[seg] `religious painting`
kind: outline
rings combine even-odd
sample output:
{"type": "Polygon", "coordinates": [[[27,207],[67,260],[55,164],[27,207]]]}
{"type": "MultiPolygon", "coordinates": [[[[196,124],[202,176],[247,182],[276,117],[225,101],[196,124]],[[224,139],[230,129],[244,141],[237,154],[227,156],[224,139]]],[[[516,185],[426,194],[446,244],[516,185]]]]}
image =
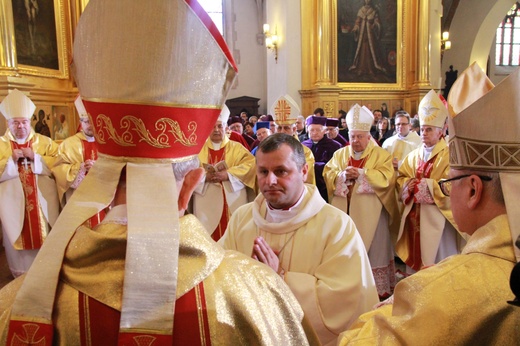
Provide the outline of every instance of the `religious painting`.
{"type": "Polygon", "coordinates": [[[76,133],[74,118],[74,114],[69,114],[69,107],[65,106],[52,106],[51,123],[51,138],[57,141],[60,141],[65,139],[76,133]]]}
{"type": "Polygon", "coordinates": [[[397,83],[398,65],[398,0],[337,0],[337,77],[339,83],[397,83]]]}
{"type": "Polygon", "coordinates": [[[52,112],[51,106],[37,106],[36,110],[31,119],[31,125],[35,132],[44,135],[48,137],[52,137],[51,134],[51,110],[52,112]]]}
{"type": "Polygon", "coordinates": [[[23,73],[45,76],[56,76],[60,78],[68,78],[68,69],[66,65],[66,60],[67,54],[64,16],[63,9],[63,0],[12,0],[13,22],[16,50],[16,57],[19,70],[23,73]]]}

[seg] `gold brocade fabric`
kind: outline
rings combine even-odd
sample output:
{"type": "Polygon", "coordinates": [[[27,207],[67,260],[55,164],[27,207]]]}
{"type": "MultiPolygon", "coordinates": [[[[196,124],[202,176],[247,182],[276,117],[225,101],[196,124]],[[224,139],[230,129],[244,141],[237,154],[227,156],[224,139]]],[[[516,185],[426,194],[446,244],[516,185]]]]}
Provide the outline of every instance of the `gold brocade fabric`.
{"type": "MultiPolygon", "coordinates": [[[[437,182],[441,179],[445,179],[448,177],[449,167],[449,152],[448,147],[444,139],[441,139],[436,145],[429,157],[431,158],[438,154],[438,156],[435,161],[433,169],[429,178],[435,181],[433,185],[433,197],[438,208],[449,222],[456,228],[457,228],[452,215],[449,197],[446,197],[442,192],[437,182]]],[[[399,169],[399,175],[397,179],[397,187],[400,193],[409,180],[416,177],[417,165],[420,157],[422,159],[423,148],[421,146],[408,155],[399,169]]]]}
{"type": "Polygon", "coordinates": [[[83,132],[79,132],[63,141],[60,145],[59,152],[55,165],[52,170],[55,177],[59,196],[61,202],[62,197],[74,181],[80,169],[81,164],[84,160],[82,140],[87,140],[83,132]]]}
{"type": "Polygon", "coordinates": [[[520,341],[520,308],[507,304],[514,296],[509,287],[509,276],[515,262],[508,221],[505,214],[497,217],[475,232],[468,242],[462,254],[450,257],[436,265],[421,271],[401,281],[396,287],[394,294],[394,303],[362,315],[356,324],[339,337],[340,345],[518,345],[520,341]]]}
{"type": "MultiPolygon", "coordinates": [[[[214,243],[194,216],[189,215],[180,219],[180,247],[177,298],[203,280],[210,325],[211,344],[219,345],[307,345],[307,339],[301,323],[303,316],[301,308],[288,288],[272,270],[262,264],[236,252],[225,251],[214,243]]],[[[56,331],[55,343],[65,345],[78,344],[79,329],[78,322],[78,290],[120,311],[122,282],[124,275],[124,260],[126,249],[126,224],[104,223],[92,230],[85,227],[79,227],[68,247],[63,265],[61,278],[56,299],[54,319],[56,331]]],[[[6,329],[11,304],[23,277],[10,284],[0,291],[0,344],[5,344],[6,329]]]]}

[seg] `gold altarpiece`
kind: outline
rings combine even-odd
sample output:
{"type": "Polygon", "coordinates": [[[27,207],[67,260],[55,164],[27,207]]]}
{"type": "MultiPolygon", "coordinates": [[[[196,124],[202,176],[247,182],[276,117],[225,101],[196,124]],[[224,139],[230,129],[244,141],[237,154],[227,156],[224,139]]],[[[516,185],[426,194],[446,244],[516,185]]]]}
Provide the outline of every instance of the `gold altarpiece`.
{"type": "MultiPolygon", "coordinates": [[[[78,19],[88,0],[57,0],[42,2],[0,0],[0,100],[8,94],[9,90],[18,89],[27,94],[37,106],[35,118],[40,110],[44,111],[50,122],[59,115],[55,112],[66,114],[70,129],[77,129],[78,123],[73,103],[78,92],[71,75],[69,66],[72,58],[72,45],[74,32],[78,19]]],[[[5,132],[6,126],[5,121],[0,121],[0,135],[5,132]]]]}
{"type": "MultiPolygon", "coordinates": [[[[386,0],[378,2],[393,5],[396,19],[395,32],[395,51],[389,56],[395,65],[394,81],[388,82],[384,81],[375,83],[360,81],[348,82],[342,81],[338,76],[343,57],[338,52],[338,46],[352,27],[352,23],[341,25],[341,19],[346,17],[343,12],[348,5],[351,10],[354,5],[364,4],[364,1],[348,0],[314,0],[301,2],[301,22],[306,24],[302,25],[302,87],[300,91],[302,99],[302,114],[311,114],[316,107],[324,108],[327,116],[336,117],[341,109],[347,111],[356,103],[363,105],[371,105],[373,109],[379,109],[382,103],[386,103],[390,114],[401,107],[414,115],[421,99],[432,87],[430,68],[432,56],[431,28],[430,21],[435,19],[430,10],[430,2],[436,0],[386,0]]],[[[439,63],[441,57],[435,57],[433,63],[439,63]]],[[[350,15],[356,17],[355,11],[351,11],[350,15]]]]}

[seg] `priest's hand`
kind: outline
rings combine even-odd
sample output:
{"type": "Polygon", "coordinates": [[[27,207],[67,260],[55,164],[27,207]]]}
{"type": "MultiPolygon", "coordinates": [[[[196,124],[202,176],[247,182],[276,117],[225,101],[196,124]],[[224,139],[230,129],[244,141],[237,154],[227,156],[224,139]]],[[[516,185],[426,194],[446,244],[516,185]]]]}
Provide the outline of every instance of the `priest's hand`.
{"type": "Polygon", "coordinates": [[[254,241],[252,258],[257,260],[267,265],[272,268],[275,272],[279,272],[280,267],[279,259],[277,255],[262,237],[257,237],[254,241]]]}
{"type": "Polygon", "coordinates": [[[212,182],[220,182],[224,181],[229,180],[228,173],[227,175],[227,170],[221,170],[223,171],[218,171],[213,174],[213,178],[212,182]]]}
{"type": "Polygon", "coordinates": [[[23,156],[28,159],[32,161],[34,161],[34,150],[33,152],[32,148],[22,148],[23,156]]]}
{"type": "Polygon", "coordinates": [[[24,155],[22,150],[20,149],[15,149],[14,148],[12,157],[14,162],[17,163],[20,158],[24,158],[24,155]]]}
{"type": "Polygon", "coordinates": [[[95,160],[91,160],[89,159],[84,162],[84,167],[87,172],[91,169],[95,162],[95,160]]]}
{"type": "Polygon", "coordinates": [[[357,168],[352,166],[349,166],[345,169],[347,181],[348,180],[356,180],[359,176],[359,172],[357,168]]]}

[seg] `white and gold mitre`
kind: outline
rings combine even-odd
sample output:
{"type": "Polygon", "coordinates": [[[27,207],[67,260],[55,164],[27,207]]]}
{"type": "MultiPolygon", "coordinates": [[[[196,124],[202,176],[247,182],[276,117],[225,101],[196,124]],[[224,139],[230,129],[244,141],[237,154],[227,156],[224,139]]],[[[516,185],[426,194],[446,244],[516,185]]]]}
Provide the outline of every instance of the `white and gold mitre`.
{"type": "Polygon", "coordinates": [[[448,116],[448,111],[445,105],[442,101],[439,96],[434,90],[430,90],[423,98],[420,103],[418,113],[420,124],[422,126],[432,126],[440,128],[444,127],[446,120],[448,116]]]}
{"type": "Polygon", "coordinates": [[[0,104],[0,111],[7,120],[15,118],[23,118],[30,119],[33,115],[36,108],[35,104],[23,93],[17,89],[10,91],[9,93],[0,104]]]}
{"type": "MultiPolygon", "coordinates": [[[[520,234],[520,173],[520,103],[518,96],[520,89],[520,67],[495,87],[478,65],[473,64],[460,75],[451,88],[448,98],[448,103],[451,111],[449,119],[450,140],[449,138],[450,164],[451,169],[499,172],[513,244],[520,234]]],[[[512,245],[515,250],[516,260],[520,261],[520,250],[512,245]]]]}
{"type": "Polygon", "coordinates": [[[80,119],[88,119],[88,114],[83,103],[80,95],[78,95],[74,102],[75,107],[78,113],[80,119]]]}
{"type": "Polygon", "coordinates": [[[292,97],[288,95],[284,95],[277,99],[271,107],[270,113],[274,115],[275,124],[280,125],[290,125],[295,124],[297,118],[300,114],[300,110],[298,106],[292,97]]]}
{"type": "Polygon", "coordinates": [[[368,108],[364,106],[360,106],[359,104],[354,104],[348,112],[346,116],[346,120],[349,131],[354,131],[352,130],[361,131],[370,131],[372,125],[374,120],[374,117],[372,113],[368,108]]]}

